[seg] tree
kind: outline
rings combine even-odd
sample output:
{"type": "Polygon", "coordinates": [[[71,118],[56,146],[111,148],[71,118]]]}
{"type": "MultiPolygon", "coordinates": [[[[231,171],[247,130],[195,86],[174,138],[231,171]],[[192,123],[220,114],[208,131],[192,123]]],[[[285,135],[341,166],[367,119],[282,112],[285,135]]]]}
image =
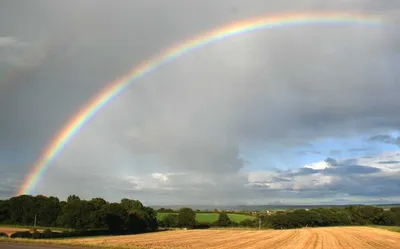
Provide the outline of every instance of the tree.
{"type": "Polygon", "coordinates": [[[121,204],[117,203],[111,203],[104,206],[103,207],[101,211],[103,215],[103,218],[104,222],[110,233],[119,233],[123,231],[125,227],[125,222],[127,219],[128,214],[126,210],[121,204]]]}
{"type": "Polygon", "coordinates": [[[195,219],[196,215],[194,211],[190,208],[184,207],[179,210],[178,219],[178,226],[181,227],[193,228],[194,227],[196,223],[195,219]]]}
{"type": "Polygon", "coordinates": [[[216,225],[222,227],[228,227],[231,223],[231,221],[227,214],[225,212],[221,212],[220,214],[219,212],[219,216],[217,222],[216,220],[216,225]]]}
{"type": "Polygon", "coordinates": [[[151,231],[155,231],[158,227],[157,213],[153,208],[144,206],[142,210],[146,213],[148,214],[148,222],[149,228],[151,231]]]}
{"type": "Polygon", "coordinates": [[[46,197],[42,195],[39,195],[34,197],[35,203],[35,215],[37,215],[37,225],[42,226],[48,226],[46,227],[56,226],[56,221],[58,216],[60,215],[61,211],[59,199],[54,197],[46,197]]]}
{"type": "Polygon", "coordinates": [[[85,229],[89,228],[89,219],[91,208],[87,201],[82,201],[78,198],[70,198],[64,206],[63,205],[62,214],[58,217],[57,222],[59,226],[78,229],[85,229]]]}
{"type": "Polygon", "coordinates": [[[168,214],[168,215],[164,217],[162,221],[164,226],[167,227],[177,227],[178,225],[178,215],[176,214],[168,214]]]}
{"type": "Polygon", "coordinates": [[[165,208],[161,207],[163,208],[158,209],[157,212],[160,213],[174,213],[174,210],[170,208],[165,208]]]}
{"type": "Polygon", "coordinates": [[[100,209],[107,204],[109,203],[102,198],[96,197],[98,198],[93,198],[90,200],[91,204],[92,202],[95,209],[100,209]]]}
{"type": "Polygon", "coordinates": [[[381,225],[389,226],[396,225],[396,215],[394,212],[388,211],[384,211],[374,219],[374,224],[381,225]]]}
{"type": "Polygon", "coordinates": [[[149,225],[150,218],[148,214],[143,211],[139,210],[136,210],[129,213],[127,218],[126,225],[127,229],[129,233],[138,233],[145,232],[149,230],[150,230],[150,223],[149,225]]]}
{"type": "Polygon", "coordinates": [[[144,206],[140,201],[136,200],[132,200],[125,198],[123,199],[122,199],[120,203],[121,203],[122,207],[127,211],[141,210],[145,207],[144,206]]]}
{"type": "Polygon", "coordinates": [[[101,198],[94,198],[89,201],[89,202],[92,208],[92,210],[89,215],[89,227],[92,228],[106,228],[106,226],[105,222],[103,218],[102,210],[107,204],[108,206],[108,202],[101,198]]]}
{"type": "Polygon", "coordinates": [[[75,195],[72,195],[68,196],[67,200],[67,204],[69,202],[76,201],[80,201],[80,197],[79,197],[75,195]]]}
{"type": "Polygon", "coordinates": [[[15,224],[21,224],[32,225],[34,221],[35,211],[35,200],[33,196],[27,195],[21,195],[19,196],[10,198],[8,201],[8,209],[10,217],[10,221],[15,224]]]}
{"type": "Polygon", "coordinates": [[[6,200],[0,200],[0,223],[6,224],[8,223],[12,223],[10,216],[9,205],[8,201],[6,200]]]}
{"type": "Polygon", "coordinates": [[[125,199],[121,200],[121,203],[109,203],[101,198],[94,198],[90,200],[84,200],[75,195],[70,195],[66,201],[60,201],[55,197],[20,195],[22,196],[13,197],[7,200],[0,200],[0,223],[7,224],[32,225],[36,216],[38,225],[43,226],[57,226],[82,230],[95,229],[108,229],[110,233],[135,232],[143,232],[156,230],[158,226],[157,217],[157,213],[153,208],[144,206],[140,201],[125,199]]]}

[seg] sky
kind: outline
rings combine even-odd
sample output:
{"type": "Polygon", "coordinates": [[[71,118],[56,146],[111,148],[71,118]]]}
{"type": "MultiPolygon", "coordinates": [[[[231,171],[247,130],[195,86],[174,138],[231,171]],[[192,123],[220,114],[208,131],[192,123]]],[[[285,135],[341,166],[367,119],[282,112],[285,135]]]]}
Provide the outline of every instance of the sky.
{"type": "Polygon", "coordinates": [[[15,195],[24,178],[51,140],[68,120],[91,98],[113,80],[129,72],[131,68],[161,51],[190,37],[233,22],[261,16],[276,16],[281,13],[334,11],[373,14],[385,19],[386,27],[351,25],[306,25],[262,30],[226,39],[191,52],[161,67],[134,84],[107,105],[77,133],[54,160],[34,190],[34,194],[54,195],[64,199],[72,193],[84,198],[101,197],[114,202],[124,198],[139,199],[148,205],[191,204],[308,204],[387,203],[400,202],[400,98],[400,3],[395,0],[376,1],[370,0],[305,0],[298,4],[291,1],[240,0],[168,1],[28,1],[16,0],[0,3],[0,199],[15,195]]]}

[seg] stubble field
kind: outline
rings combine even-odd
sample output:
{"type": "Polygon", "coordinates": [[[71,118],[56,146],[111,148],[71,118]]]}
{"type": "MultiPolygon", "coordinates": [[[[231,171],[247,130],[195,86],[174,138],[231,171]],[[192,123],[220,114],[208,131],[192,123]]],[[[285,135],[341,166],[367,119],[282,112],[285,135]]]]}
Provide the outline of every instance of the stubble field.
{"type": "Polygon", "coordinates": [[[4,227],[0,226],[0,232],[3,233],[7,234],[9,236],[13,233],[20,231],[29,231],[29,229],[24,228],[8,227],[4,227]]]}
{"type": "Polygon", "coordinates": [[[333,248],[338,249],[392,249],[399,248],[400,242],[400,233],[375,228],[365,227],[331,227],[329,228],[308,228],[289,230],[268,230],[256,231],[234,230],[183,230],[153,233],[137,235],[103,237],[80,239],[74,239],[68,240],[71,244],[110,245],[126,247],[157,248],[217,248],[215,249],[229,248],[233,249],[240,248],[261,248],[278,249],[282,248],[299,249],[329,249],[333,248]]]}

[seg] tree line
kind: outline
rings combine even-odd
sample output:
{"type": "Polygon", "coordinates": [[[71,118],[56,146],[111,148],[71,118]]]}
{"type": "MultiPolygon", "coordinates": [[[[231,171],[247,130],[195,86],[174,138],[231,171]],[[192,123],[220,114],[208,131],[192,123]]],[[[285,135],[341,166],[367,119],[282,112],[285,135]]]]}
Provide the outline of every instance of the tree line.
{"type": "MultiPolygon", "coordinates": [[[[139,200],[123,199],[119,202],[108,202],[101,198],[95,198],[88,200],[84,200],[75,195],[71,195],[65,201],[61,201],[56,197],[22,195],[5,200],[0,200],[0,224],[32,226],[36,220],[36,225],[44,227],[57,227],[74,229],[68,236],[83,235],[93,235],[87,231],[100,231],[109,234],[129,234],[156,231],[158,227],[175,228],[189,228],[232,227],[256,227],[260,225],[265,228],[284,229],[309,227],[360,225],[377,225],[400,226],[400,207],[394,207],[388,210],[373,206],[348,206],[344,208],[316,208],[308,210],[304,209],[297,209],[293,211],[278,211],[271,215],[264,213],[259,214],[256,220],[247,219],[238,223],[229,219],[228,213],[220,212],[217,221],[210,223],[196,221],[196,213],[193,209],[185,207],[174,213],[167,214],[162,220],[157,221],[157,211],[150,207],[144,206],[139,200]]],[[[161,209],[160,212],[170,212],[174,210],[161,209]]]]}
{"type": "Polygon", "coordinates": [[[260,216],[263,226],[275,229],[285,229],[305,227],[345,226],[358,225],[373,225],[396,226],[400,226],[400,207],[395,207],[388,210],[373,206],[349,206],[344,208],[319,208],[307,210],[303,209],[300,209],[288,212],[281,211],[269,216],[264,215],[260,216]]]}
{"type": "Polygon", "coordinates": [[[0,224],[30,226],[34,225],[35,221],[37,226],[52,227],[69,228],[82,231],[89,230],[105,230],[111,234],[134,233],[139,233],[157,230],[158,226],[157,219],[155,210],[150,207],[144,206],[140,201],[123,198],[120,202],[110,203],[101,198],[94,198],[90,200],[84,200],[75,195],[69,196],[66,201],[61,201],[56,197],[48,197],[41,195],[34,196],[26,195],[22,195],[5,200],[0,200],[0,224]]]}
{"type": "MultiPolygon", "coordinates": [[[[246,219],[238,223],[229,219],[228,213],[220,213],[217,221],[209,223],[205,222],[200,223],[195,221],[195,212],[188,208],[182,209],[177,213],[171,213],[165,216],[158,224],[163,227],[180,227],[199,228],[222,227],[259,227],[277,229],[286,229],[306,227],[346,226],[365,225],[400,226],[400,207],[394,207],[388,210],[379,207],[371,206],[356,206],[352,205],[344,208],[328,208],[302,209],[298,209],[290,211],[278,211],[271,215],[265,214],[259,214],[256,220],[246,219]],[[181,215],[183,211],[186,215],[181,215]],[[184,224],[182,219],[185,219],[184,224]]],[[[169,210],[161,210],[164,211],[171,211],[169,210]]]]}

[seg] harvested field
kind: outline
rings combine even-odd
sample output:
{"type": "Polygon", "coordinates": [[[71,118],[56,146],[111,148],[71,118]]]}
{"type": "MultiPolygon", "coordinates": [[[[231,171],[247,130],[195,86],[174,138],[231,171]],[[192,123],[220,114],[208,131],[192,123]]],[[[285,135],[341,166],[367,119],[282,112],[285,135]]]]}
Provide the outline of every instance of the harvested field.
{"type": "MultiPolygon", "coordinates": [[[[14,227],[0,226],[0,232],[6,233],[9,237],[12,233],[23,231],[30,231],[30,228],[20,227],[14,227]]],[[[35,229],[38,230],[36,231],[43,232],[44,228],[35,229]]],[[[51,230],[54,232],[61,232],[58,230],[51,230]]]]}
{"type": "Polygon", "coordinates": [[[20,231],[29,231],[29,229],[22,228],[8,227],[0,227],[0,232],[6,233],[9,236],[13,233],[20,231]]]}
{"type": "Polygon", "coordinates": [[[301,249],[325,249],[323,248],[348,249],[354,248],[361,249],[392,249],[399,248],[400,242],[400,233],[393,232],[375,228],[365,227],[331,227],[329,228],[308,228],[289,230],[269,230],[259,231],[227,230],[183,230],[153,233],[136,235],[104,237],[81,239],[73,239],[68,242],[73,243],[97,245],[135,246],[145,248],[216,248],[220,249],[231,248],[263,248],[276,249],[280,248],[301,249]]]}

